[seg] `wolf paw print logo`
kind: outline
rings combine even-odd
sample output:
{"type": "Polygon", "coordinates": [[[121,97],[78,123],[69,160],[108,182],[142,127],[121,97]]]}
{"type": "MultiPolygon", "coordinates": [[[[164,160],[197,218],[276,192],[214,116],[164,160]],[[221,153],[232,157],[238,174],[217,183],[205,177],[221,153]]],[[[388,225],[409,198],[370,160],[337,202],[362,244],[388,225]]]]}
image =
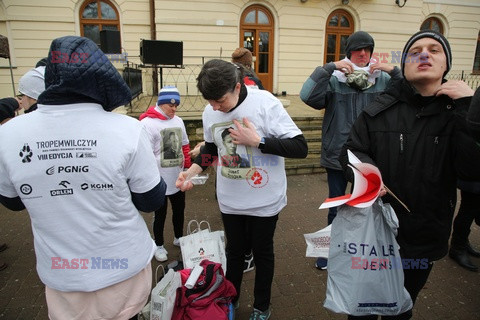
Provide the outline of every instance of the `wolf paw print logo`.
{"type": "Polygon", "coordinates": [[[267,185],[269,178],[267,171],[264,170],[259,168],[254,168],[249,171],[246,176],[247,177],[247,181],[251,187],[256,188],[261,188],[267,185]]]}
{"type": "Polygon", "coordinates": [[[203,248],[200,248],[198,252],[202,257],[204,254],[205,253],[203,248]]]}
{"type": "Polygon", "coordinates": [[[24,163],[28,163],[31,162],[31,158],[33,155],[33,153],[30,148],[28,144],[24,144],[23,148],[20,150],[19,155],[22,159],[23,164],[24,163]]]}

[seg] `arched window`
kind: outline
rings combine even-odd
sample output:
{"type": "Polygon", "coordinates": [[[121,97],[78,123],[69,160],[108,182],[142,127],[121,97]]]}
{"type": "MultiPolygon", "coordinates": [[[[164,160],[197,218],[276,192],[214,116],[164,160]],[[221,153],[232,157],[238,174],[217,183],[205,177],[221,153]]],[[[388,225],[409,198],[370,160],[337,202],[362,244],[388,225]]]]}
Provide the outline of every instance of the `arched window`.
{"type": "Polygon", "coordinates": [[[90,39],[100,46],[100,31],[105,30],[113,30],[118,31],[120,30],[119,15],[114,5],[109,0],[86,0],[80,9],[80,25],[81,35],[90,39]]]}
{"type": "Polygon", "coordinates": [[[345,56],[345,48],[348,37],[352,34],[354,30],[354,26],[353,19],[349,13],[344,10],[334,10],[329,16],[327,20],[325,40],[324,59],[324,63],[336,61],[343,59],[345,56]]]}
{"type": "Polygon", "coordinates": [[[442,22],[437,18],[435,17],[430,17],[423,22],[420,28],[420,30],[433,30],[438,32],[442,34],[443,35],[444,34],[444,30],[442,22]]]}

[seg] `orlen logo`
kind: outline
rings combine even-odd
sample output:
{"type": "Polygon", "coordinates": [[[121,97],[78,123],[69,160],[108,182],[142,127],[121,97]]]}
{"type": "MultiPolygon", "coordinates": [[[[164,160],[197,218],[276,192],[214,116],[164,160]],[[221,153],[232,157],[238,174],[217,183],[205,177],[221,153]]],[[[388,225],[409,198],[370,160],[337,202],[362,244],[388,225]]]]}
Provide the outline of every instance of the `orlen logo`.
{"type": "Polygon", "coordinates": [[[58,166],[56,171],[54,165],[46,170],[46,174],[48,175],[52,175],[56,173],[79,173],[84,172],[82,173],[89,172],[89,167],[87,166],[58,166]]]}

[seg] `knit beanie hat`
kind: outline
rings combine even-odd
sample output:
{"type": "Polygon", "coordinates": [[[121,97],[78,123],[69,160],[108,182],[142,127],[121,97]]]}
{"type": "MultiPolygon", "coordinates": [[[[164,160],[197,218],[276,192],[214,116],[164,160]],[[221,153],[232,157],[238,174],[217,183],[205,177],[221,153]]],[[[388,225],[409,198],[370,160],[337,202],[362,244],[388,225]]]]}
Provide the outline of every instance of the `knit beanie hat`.
{"type": "Polygon", "coordinates": [[[19,92],[33,99],[37,100],[39,96],[45,89],[45,83],[44,79],[45,67],[41,66],[30,70],[21,77],[19,81],[19,92]]]}
{"type": "Polygon", "coordinates": [[[357,31],[348,37],[345,50],[347,58],[350,59],[351,57],[351,52],[354,51],[364,48],[370,48],[371,50],[371,54],[373,54],[374,46],[375,46],[374,39],[367,32],[361,31],[357,31]]]}
{"type": "Polygon", "coordinates": [[[47,64],[48,57],[43,57],[45,58],[40,59],[37,63],[35,67],[36,68],[42,66],[46,66],[47,64]]]}
{"type": "Polygon", "coordinates": [[[18,108],[19,110],[19,105],[18,101],[14,98],[2,98],[4,99],[0,99],[0,122],[5,121],[3,120],[11,118],[15,117],[15,112],[18,108]]]}
{"type": "Polygon", "coordinates": [[[159,93],[157,102],[157,106],[159,106],[163,104],[174,104],[179,105],[180,103],[180,95],[178,89],[174,86],[166,86],[161,89],[159,93]]]}
{"type": "Polygon", "coordinates": [[[441,34],[433,30],[421,30],[413,35],[406,43],[402,53],[401,60],[401,65],[402,75],[404,75],[405,60],[411,58],[408,56],[408,52],[413,44],[418,40],[426,37],[434,39],[442,45],[444,52],[446,56],[446,65],[447,63],[446,70],[444,76],[448,73],[451,68],[452,58],[451,49],[448,40],[441,34]]]}
{"type": "Polygon", "coordinates": [[[251,51],[245,48],[237,48],[232,54],[232,62],[237,63],[239,63],[246,67],[251,67],[252,65],[252,55],[251,51]]]}

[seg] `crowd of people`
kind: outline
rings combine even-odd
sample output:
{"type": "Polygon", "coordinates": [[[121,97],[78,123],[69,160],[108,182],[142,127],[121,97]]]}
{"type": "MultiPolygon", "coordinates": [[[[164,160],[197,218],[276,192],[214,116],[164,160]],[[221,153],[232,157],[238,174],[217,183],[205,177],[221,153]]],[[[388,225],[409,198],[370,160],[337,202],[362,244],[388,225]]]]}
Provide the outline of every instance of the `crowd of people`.
{"type": "MultiPolygon", "coordinates": [[[[184,230],[186,193],[194,187],[190,179],[213,164],[203,160],[216,158],[216,197],[226,236],[227,269],[226,276],[238,293],[232,303],[237,309],[244,272],[255,269],[254,292],[250,320],[271,318],[271,295],[275,266],[274,234],[281,211],[287,204],[284,158],[305,158],[309,151],[304,135],[275,96],[265,90],[252,69],[251,50],[239,48],[232,53],[232,62],[214,58],[204,64],[197,78],[197,88],[208,103],[203,112],[204,141],[191,149],[184,122],[176,113],[182,99],[176,86],[166,86],[160,90],[156,104],[136,119],[110,111],[131,101],[130,90],[114,66],[106,59],[103,65],[90,60],[103,54],[94,42],[84,37],[67,36],[53,40],[48,56],[21,77],[18,97],[0,99],[0,203],[10,210],[27,210],[31,218],[38,274],[46,289],[45,295],[50,319],[134,319],[146,303],[152,288],[151,260],[168,261],[164,232],[169,199],[171,204],[174,238],[172,244],[178,246],[184,230]],[[76,63],[53,63],[51,54],[59,49],[70,55],[76,52],[87,52],[89,59],[76,63]],[[154,212],[153,239],[140,212],[154,212]],[[105,261],[118,264],[120,268],[105,268],[105,261]]],[[[448,40],[437,31],[423,30],[413,35],[404,46],[400,68],[372,60],[375,44],[371,35],[362,31],[355,32],[347,39],[344,59],[318,66],[304,83],[300,92],[301,99],[312,108],[325,110],[322,132],[321,164],[327,171],[329,198],[345,195],[348,181],[354,182],[347,154],[348,149],[362,161],[378,167],[385,183],[396,197],[381,191],[382,200],[393,207],[399,221],[398,241],[402,259],[428,259],[427,269],[404,269],[404,285],[414,303],[430,274],[434,262],[448,255],[461,266],[474,272],[479,269],[469,258],[480,254],[469,241],[471,223],[480,223],[480,88],[476,92],[462,81],[447,81],[446,76],[452,66],[452,53],[448,40]],[[454,220],[457,188],[461,190],[461,205],[454,220]]],[[[395,316],[381,315],[381,319],[411,319],[414,313],[410,310],[395,316]]],[[[328,259],[318,259],[315,264],[318,269],[328,269],[328,259]]],[[[378,319],[378,314],[365,316],[348,315],[348,319],[378,319]]],[[[328,225],[336,218],[336,208],[328,211],[328,225]]],[[[0,261],[0,270],[7,268],[7,263],[0,261]]],[[[0,251],[7,249],[8,244],[0,244],[0,251]]]]}

